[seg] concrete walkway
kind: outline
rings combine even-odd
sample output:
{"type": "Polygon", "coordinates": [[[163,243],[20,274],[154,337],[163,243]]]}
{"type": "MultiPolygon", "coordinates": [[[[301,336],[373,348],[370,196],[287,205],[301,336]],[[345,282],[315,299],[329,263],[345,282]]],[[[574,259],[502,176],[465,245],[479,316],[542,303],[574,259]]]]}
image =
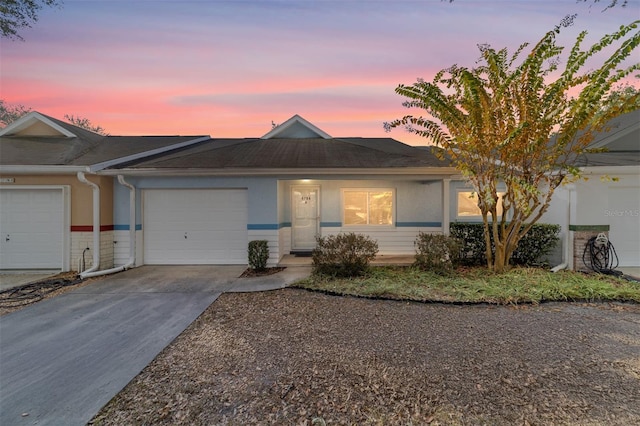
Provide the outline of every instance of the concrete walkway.
{"type": "Polygon", "coordinates": [[[238,279],[245,266],[144,266],[103,278],[89,285],[28,307],[0,318],[0,425],[84,425],[112,398],[213,302],[221,293],[229,291],[258,291],[282,288],[291,282],[309,275],[309,267],[292,267],[272,276],[238,279]]]}

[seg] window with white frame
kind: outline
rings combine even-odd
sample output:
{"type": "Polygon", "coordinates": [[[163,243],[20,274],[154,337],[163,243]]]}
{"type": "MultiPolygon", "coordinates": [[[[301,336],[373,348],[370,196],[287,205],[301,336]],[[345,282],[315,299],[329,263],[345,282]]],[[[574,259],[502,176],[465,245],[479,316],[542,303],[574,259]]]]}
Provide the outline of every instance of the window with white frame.
{"type": "Polygon", "coordinates": [[[393,189],[343,189],[342,194],[343,222],[344,226],[363,225],[386,226],[393,225],[394,197],[394,193],[393,189]]]}
{"type": "MultiPolygon", "coordinates": [[[[477,193],[470,191],[458,191],[457,196],[457,218],[462,219],[476,219],[482,216],[478,203],[477,193]]],[[[502,216],[502,197],[504,196],[504,192],[498,192],[497,214],[502,216]]]]}

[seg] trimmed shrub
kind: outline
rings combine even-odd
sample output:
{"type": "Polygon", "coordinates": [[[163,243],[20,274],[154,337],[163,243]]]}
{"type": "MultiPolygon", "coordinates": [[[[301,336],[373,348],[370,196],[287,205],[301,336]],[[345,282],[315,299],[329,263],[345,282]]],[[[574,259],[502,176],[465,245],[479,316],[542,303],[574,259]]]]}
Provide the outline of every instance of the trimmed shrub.
{"type": "Polygon", "coordinates": [[[322,237],[316,237],[317,247],[312,251],[313,269],[313,273],[318,274],[327,275],[337,277],[347,277],[363,275],[368,269],[370,261],[374,259],[378,251],[378,246],[377,242],[364,235],[352,233],[347,233],[322,237]]]}
{"type": "MultiPolygon", "coordinates": [[[[535,223],[526,235],[519,241],[518,245],[511,258],[511,263],[515,265],[532,266],[540,265],[541,258],[550,253],[558,243],[559,239],[560,226],[555,224],[545,224],[535,223]]],[[[468,265],[482,265],[486,264],[485,246],[483,224],[479,223],[464,223],[456,222],[450,224],[450,235],[462,242],[461,259],[462,263],[468,265]]],[[[493,237],[492,238],[492,248],[494,251],[493,237]]]]}
{"type": "Polygon", "coordinates": [[[416,251],[414,266],[424,270],[430,270],[440,274],[445,274],[450,272],[458,265],[462,246],[460,242],[455,238],[448,236],[437,234],[431,234],[420,232],[414,243],[416,251]]]}
{"type": "Polygon", "coordinates": [[[551,253],[558,243],[559,239],[560,225],[554,224],[534,224],[527,234],[521,239],[512,257],[512,262],[517,265],[536,266],[541,264],[543,257],[551,253]]]}
{"type": "Polygon", "coordinates": [[[461,245],[460,262],[465,265],[486,265],[485,245],[483,225],[475,223],[460,223],[456,222],[450,224],[450,236],[460,241],[461,245]]]}
{"type": "Polygon", "coordinates": [[[269,255],[268,241],[264,240],[255,240],[249,242],[248,247],[248,263],[251,270],[258,271],[263,271],[266,267],[269,255]]]}

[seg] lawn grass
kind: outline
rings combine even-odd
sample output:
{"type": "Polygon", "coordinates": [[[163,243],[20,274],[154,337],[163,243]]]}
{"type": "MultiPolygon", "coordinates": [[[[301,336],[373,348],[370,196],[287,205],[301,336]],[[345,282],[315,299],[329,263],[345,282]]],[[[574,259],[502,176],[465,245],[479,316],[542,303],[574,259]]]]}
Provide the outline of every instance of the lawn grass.
{"type": "Polygon", "coordinates": [[[429,302],[510,304],[525,303],[538,303],[546,301],[620,301],[640,303],[640,283],[604,275],[590,275],[568,271],[554,273],[538,268],[514,268],[507,273],[495,274],[483,268],[463,268],[445,276],[411,267],[371,267],[366,276],[354,278],[334,278],[316,275],[294,283],[294,287],[341,295],[429,302]]]}

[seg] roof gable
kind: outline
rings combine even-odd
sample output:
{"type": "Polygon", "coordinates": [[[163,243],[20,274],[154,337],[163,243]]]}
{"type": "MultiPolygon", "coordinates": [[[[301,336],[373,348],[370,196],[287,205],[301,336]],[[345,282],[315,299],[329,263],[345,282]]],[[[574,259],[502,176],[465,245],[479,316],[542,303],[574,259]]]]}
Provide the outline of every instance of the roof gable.
{"type": "Polygon", "coordinates": [[[65,126],[60,125],[57,121],[40,113],[33,111],[16,120],[0,131],[0,136],[25,136],[48,137],[66,137],[71,138],[78,136],[65,126]]]}
{"type": "Polygon", "coordinates": [[[275,138],[282,139],[307,139],[314,138],[331,139],[331,136],[314,125],[300,116],[296,114],[285,122],[275,127],[266,134],[261,137],[261,139],[271,139],[275,138]]]}
{"type": "Polygon", "coordinates": [[[25,115],[0,131],[0,167],[7,170],[11,167],[24,169],[24,166],[72,166],[85,167],[94,172],[113,165],[177,150],[209,140],[209,136],[104,136],[34,111],[25,115]]]}

